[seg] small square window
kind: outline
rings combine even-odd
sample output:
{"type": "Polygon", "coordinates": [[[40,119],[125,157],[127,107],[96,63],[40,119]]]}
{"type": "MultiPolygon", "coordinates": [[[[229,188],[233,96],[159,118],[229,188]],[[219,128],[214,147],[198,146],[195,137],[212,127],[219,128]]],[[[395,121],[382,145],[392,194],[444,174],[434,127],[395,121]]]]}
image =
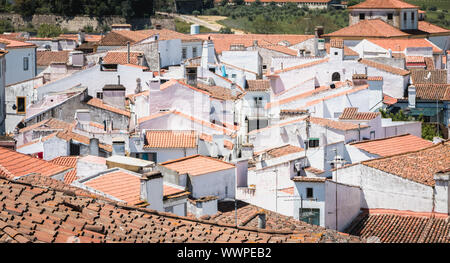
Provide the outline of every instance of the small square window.
{"type": "Polygon", "coordinates": [[[388,13],[387,18],[388,20],[392,20],[393,18],[393,14],[392,13],[388,13]]]}
{"type": "Polygon", "coordinates": [[[334,52],[334,55],[337,56],[338,54],[338,52],[334,52]]]}
{"type": "Polygon", "coordinates": [[[360,13],[359,15],[359,19],[362,20],[366,19],[365,18],[365,13],[360,13]]]}
{"type": "Polygon", "coordinates": [[[306,198],[312,198],[314,197],[313,192],[313,188],[306,188],[306,198]]]}
{"type": "Polygon", "coordinates": [[[187,57],[187,50],[188,49],[184,48],[182,50],[182,59],[186,59],[187,57]]]}
{"type": "Polygon", "coordinates": [[[97,92],[96,95],[97,98],[99,99],[103,99],[103,92],[97,92]]]}

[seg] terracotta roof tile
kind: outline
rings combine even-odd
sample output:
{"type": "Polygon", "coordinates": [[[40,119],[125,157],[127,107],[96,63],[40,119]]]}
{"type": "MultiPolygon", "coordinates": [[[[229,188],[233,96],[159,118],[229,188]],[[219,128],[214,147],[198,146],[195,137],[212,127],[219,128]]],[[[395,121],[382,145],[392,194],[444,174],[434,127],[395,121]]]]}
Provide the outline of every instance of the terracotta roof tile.
{"type": "Polygon", "coordinates": [[[86,103],[89,105],[94,107],[99,108],[112,112],[123,115],[129,117],[131,116],[131,113],[129,111],[117,108],[106,104],[100,99],[96,98],[92,98],[86,103]]]}
{"type": "Polygon", "coordinates": [[[294,70],[306,68],[321,64],[329,61],[329,58],[324,58],[326,59],[322,59],[314,61],[299,65],[291,67],[286,68],[281,70],[277,70],[273,73],[270,73],[270,72],[265,75],[270,76],[286,72],[294,70]]]}
{"type": "Polygon", "coordinates": [[[270,80],[247,80],[247,82],[248,88],[245,90],[250,91],[270,91],[271,87],[270,84],[270,80]]]}
{"type": "Polygon", "coordinates": [[[272,157],[270,158],[276,158],[284,156],[290,154],[302,152],[305,150],[303,148],[291,145],[287,144],[289,145],[286,145],[269,149],[263,150],[265,151],[255,152],[254,154],[255,156],[259,155],[263,153],[266,153],[272,157]]]}
{"type": "Polygon", "coordinates": [[[322,183],[326,181],[326,178],[322,177],[310,177],[302,176],[298,176],[291,179],[295,182],[320,182],[322,183]]]}
{"type": "Polygon", "coordinates": [[[197,148],[197,143],[198,138],[196,131],[189,131],[167,130],[150,130],[146,132],[146,140],[144,148],[197,148]]]}
{"type": "Polygon", "coordinates": [[[33,130],[71,130],[75,125],[74,123],[70,123],[60,120],[54,118],[50,118],[23,128],[19,130],[19,133],[21,133],[33,130]]]}
{"type": "Polygon", "coordinates": [[[416,100],[433,100],[450,101],[450,84],[417,84],[413,86],[417,87],[416,88],[416,100]]]}
{"type": "Polygon", "coordinates": [[[375,118],[380,115],[380,112],[358,112],[358,108],[352,107],[347,107],[349,108],[345,108],[343,112],[340,116],[339,119],[342,120],[371,120],[375,118]]]}
{"type": "Polygon", "coordinates": [[[68,184],[69,185],[74,181],[78,179],[77,174],[77,169],[76,169],[79,156],[61,156],[53,159],[50,162],[57,165],[64,166],[72,168],[72,170],[66,173],[64,177],[64,183],[68,184]]]}
{"type": "Polygon", "coordinates": [[[37,51],[36,54],[36,62],[38,66],[48,66],[52,63],[68,63],[70,51],[37,51]]]}
{"type": "Polygon", "coordinates": [[[117,64],[124,65],[128,64],[137,65],[139,64],[138,60],[138,56],[143,55],[143,53],[139,52],[130,52],[130,63],[128,63],[128,52],[124,51],[125,52],[119,51],[109,51],[103,59],[103,63],[106,64],[117,64]]]}
{"type": "Polygon", "coordinates": [[[0,40],[4,42],[7,42],[6,49],[23,48],[35,48],[38,47],[34,44],[21,41],[19,41],[16,39],[7,39],[3,37],[6,35],[1,35],[0,40]]]}
{"type": "Polygon", "coordinates": [[[391,51],[396,52],[402,52],[406,50],[406,48],[415,47],[432,47],[433,52],[436,53],[440,53],[444,52],[437,46],[428,40],[424,38],[413,39],[407,38],[409,39],[369,39],[367,40],[387,50],[391,49],[391,51]]]}
{"type": "MultiPolygon", "coordinates": [[[[0,184],[4,190],[0,192],[0,200],[18,209],[28,209],[20,217],[20,225],[15,211],[9,210],[2,206],[0,224],[0,241],[25,242],[29,240],[33,242],[102,242],[143,242],[147,243],[164,242],[248,242],[252,243],[285,242],[365,242],[357,237],[347,235],[320,227],[311,225],[268,211],[267,230],[255,228],[256,221],[251,219],[245,226],[236,227],[231,224],[223,223],[225,216],[219,222],[194,219],[137,207],[91,195],[84,195],[82,190],[65,185],[61,186],[37,184],[33,181],[19,183],[5,179],[0,179],[0,184]]],[[[230,214],[234,216],[234,210],[230,209],[230,214]]]]}
{"type": "Polygon", "coordinates": [[[429,147],[433,145],[430,141],[408,134],[390,137],[380,139],[370,140],[358,142],[351,143],[352,146],[370,153],[375,154],[381,157],[385,157],[389,156],[423,149],[429,147]]]}
{"type": "MultiPolygon", "coordinates": [[[[230,50],[230,46],[236,44],[242,44],[245,48],[250,47],[254,45],[255,40],[264,44],[271,43],[270,47],[273,48],[281,42],[285,41],[289,42],[289,46],[297,44],[305,41],[309,39],[314,38],[314,35],[301,35],[279,34],[247,34],[243,35],[233,34],[206,34],[196,36],[205,40],[211,39],[213,41],[216,53],[220,54],[224,51],[230,50]]],[[[286,49],[282,47],[281,49],[286,52],[286,49]]],[[[294,54],[292,51],[291,53],[293,56],[294,54]]]]}
{"type": "Polygon", "coordinates": [[[328,34],[325,34],[324,37],[334,37],[345,38],[349,37],[368,38],[374,37],[377,38],[404,37],[409,36],[409,34],[403,32],[380,19],[367,19],[357,23],[328,34]]]}
{"type": "Polygon", "coordinates": [[[355,5],[348,7],[350,9],[402,9],[409,8],[418,9],[419,7],[415,5],[410,4],[400,0],[365,0],[365,1],[355,5]]]}
{"type": "Polygon", "coordinates": [[[366,125],[360,125],[352,123],[344,122],[340,121],[336,121],[329,119],[314,117],[310,117],[311,124],[312,123],[313,123],[317,125],[324,126],[326,127],[344,131],[361,129],[369,127],[366,125]]]}
{"type": "Polygon", "coordinates": [[[397,99],[385,94],[383,94],[383,103],[389,105],[393,105],[393,104],[397,103],[397,99]]]}
{"type": "Polygon", "coordinates": [[[425,21],[418,21],[418,30],[431,34],[435,34],[444,33],[446,34],[450,33],[450,30],[443,28],[425,21]]]}
{"type": "Polygon", "coordinates": [[[388,72],[393,74],[398,75],[404,76],[410,74],[410,71],[399,68],[376,62],[366,59],[359,59],[358,61],[361,63],[374,68],[388,72]]]}
{"type": "MultiPolygon", "coordinates": [[[[55,135],[59,138],[68,141],[72,140],[75,141],[79,142],[85,145],[89,145],[90,141],[90,138],[86,136],[79,134],[69,130],[66,130],[64,131],[59,132],[55,135]]],[[[107,144],[101,143],[99,144],[99,148],[108,152],[112,152],[112,146],[107,144]]]]}
{"type": "Polygon", "coordinates": [[[411,80],[414,85],[417,84],[447,84],[447,71],[444,69],[425,70],[423,69],[415,69],[411,70],[411,80]]]}
{"type": "Polygon", "coordinates": [[[159,164],[162,166],[171,170],[177,171],[180,174],[188,174],[194,176],[201,175],[223,170],[231,169],[235,168],[235,165],[213,158],[200,155],[195,155],[191,156],[178,159],[169,161],[159,164]]]}
{"type": "Polygon", "coordinates": [[[400,213],[393,211],[379,212],[365,211],[355,218],[346,231],[347,233],[365,238],[374,237],[378,238],[383,243],[450,243],[449,233],[450,229],[450,222],[448,216],[445,218],[438,218],[431,216],[417,215],[414,213],[400,213]]]}
{"type": "Polygon", "coordinates": [[[423,184],[431,186],[435,185],[434,174],[449,167],[450,167],[450,142],[447,141],[433,145],[433,146],[416,151],[410,152],[362,162],[365,165],[391,174],[423,184]]]}
{"type": "Polygon", "coordinates": [[[0,147],[0,174],[9,178],[12,178],[27,175],[34,173],[39,174],[43,176],[53,176],[63,172],[69,169],[68,167],[61,166],[53,164],[49,162],[17,152],[11,150],[6,148],[0,147]]]}

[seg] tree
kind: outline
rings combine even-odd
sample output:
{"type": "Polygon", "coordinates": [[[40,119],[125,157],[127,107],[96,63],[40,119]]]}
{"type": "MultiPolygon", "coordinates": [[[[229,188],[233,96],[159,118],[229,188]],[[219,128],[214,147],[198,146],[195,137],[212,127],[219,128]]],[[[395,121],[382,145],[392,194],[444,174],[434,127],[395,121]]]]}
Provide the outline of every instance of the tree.
{"type": "Polygon", "coordinates": [[[234,34],[234,32],[230,29],[232,28],[226,27],[222,27],[219,31],[219,33],[224,34],[234,34]]]}
{"type": "Polygon", "coordinates": [[[13,7],[13,10],[18,13],[24,17],[32,17],[34,14],[37,7],[37,1],[33,0],[15,0],[13,7]]]}
{"type": "Polygon", "coordinates": [[[51,24],[41,24],[38,29],[37,33],[38,37],[42,37],[47,38],[52,37],[56,37],[63,33],[63,31],[59,26],[51,24]]]}
{"type": "Polygon", "coordinates": [[[220,5],[222,6],[226,6],[229,2],[229,0],[221,0],[220,5]]]}
{"type": "Polygon", "coordinates": [[[0,20],[0,34],[3,34],[5,32],[12,32],[14,31],[14,27],[12,25],[10,21],[6,20],[0,20]]]}
{"type": "Polygon", "coordinates": [[[233,3],[236,5],[242,5],[246,2],[243,0],[233,0],[233,3]]]}

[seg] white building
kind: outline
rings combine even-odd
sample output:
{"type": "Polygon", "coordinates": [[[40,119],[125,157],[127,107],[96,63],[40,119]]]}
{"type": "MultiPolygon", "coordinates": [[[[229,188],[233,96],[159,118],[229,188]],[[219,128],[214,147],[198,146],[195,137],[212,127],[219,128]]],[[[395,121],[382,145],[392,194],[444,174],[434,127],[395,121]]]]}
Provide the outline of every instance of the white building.
{"type": "Polygon", "coordinates": [[[7,85],[20,82],[26,80],[34,78],[37,74],[36,61],[36,45],[29,43],[8,39],[4,39],[0,38],[0,49],[9,51],[6,55],[6,77],[5,84],[7,85]]]}

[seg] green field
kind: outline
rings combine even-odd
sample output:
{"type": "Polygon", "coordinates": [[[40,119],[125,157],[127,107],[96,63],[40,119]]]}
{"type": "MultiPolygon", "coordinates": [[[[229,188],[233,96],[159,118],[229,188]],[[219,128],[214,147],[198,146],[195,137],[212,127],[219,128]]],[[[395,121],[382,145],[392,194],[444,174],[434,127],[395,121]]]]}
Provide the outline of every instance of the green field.
{"type": "MultiPolygon", "coordinates": [[[[175,19],[175,27],[177,32],[188,34],[190,33],[190,27],[192,24],[193,23],[188,23],[184,21],[177,19],[175,19]]],[[[206,33],[215,32],[208,28],[201,26],[200,27],[200,33],[206,33]]]]}
{"type": "Polygon", "coordinates": [[[440,10],[450,10],[450,1],[448,0],[408,0],[404,1],[421,7],[426,7],[428,8],[433,6],[440,10]]]}

